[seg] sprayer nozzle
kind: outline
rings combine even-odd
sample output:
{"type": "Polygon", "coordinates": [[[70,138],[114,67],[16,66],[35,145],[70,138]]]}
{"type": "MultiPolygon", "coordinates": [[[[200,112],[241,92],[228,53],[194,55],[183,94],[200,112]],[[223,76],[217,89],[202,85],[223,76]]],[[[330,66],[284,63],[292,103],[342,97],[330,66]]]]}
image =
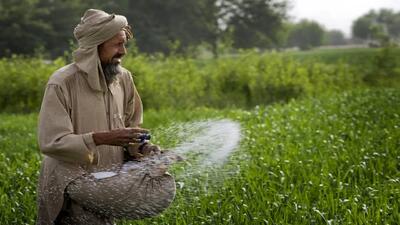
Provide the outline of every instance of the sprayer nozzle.
{"type": "Polygon", "coordinates": [[[141,143],[145,142],[146,140],[150,140],[151,139],[151,135],[149,134],[144,134],[139,137],[141,143]]]}

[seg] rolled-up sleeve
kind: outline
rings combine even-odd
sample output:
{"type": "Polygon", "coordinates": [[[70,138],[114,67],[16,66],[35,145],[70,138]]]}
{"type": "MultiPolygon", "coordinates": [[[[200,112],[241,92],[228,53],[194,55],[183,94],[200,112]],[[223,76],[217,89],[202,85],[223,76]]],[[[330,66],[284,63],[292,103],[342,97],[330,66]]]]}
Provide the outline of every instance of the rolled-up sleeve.
{"type": "Polygon", "coordinates": [[[59,85],[49,84],[46,89],[43,100],[39,116],[38,133],[38,137],[39,147],[42,153],[50,157],[66,162],[82,164],[96,163],[96,159],[95,150],[96,146],[93,140],[92,133],[80,134],[74,134],[74,131],[65,97],[61,87],[59,85]]]}

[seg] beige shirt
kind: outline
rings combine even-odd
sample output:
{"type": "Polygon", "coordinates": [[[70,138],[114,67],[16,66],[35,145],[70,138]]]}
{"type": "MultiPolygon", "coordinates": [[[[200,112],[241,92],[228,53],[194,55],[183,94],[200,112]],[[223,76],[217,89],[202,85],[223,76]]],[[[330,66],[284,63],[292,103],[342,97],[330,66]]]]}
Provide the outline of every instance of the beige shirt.
{"type": "MultiPolygon", "coordinates": [[[[92,136],[93,132],[100,131],[105,131],[118,128],[139,126],[142,122],[142,103],[134,84],[130,73],[124,69],[110,86],[101,91],[93,89],[90,84],[90,77],[73,63],[58,70],[49,79],[43,100],[39,118],[38,136],[40,149],[44,156],[39,180],[38,193],[38,224],[52,224],[62,207],[64,190],[69,182],[86,173],[101,170],[109,169],[115,165],[120,165],[123,161],[123,148],[116,146],[95,146],[92,136]]],[[[102,82],[102,87],[106,87],[103,75],[99,75],[98,81],[102,82]]]]}

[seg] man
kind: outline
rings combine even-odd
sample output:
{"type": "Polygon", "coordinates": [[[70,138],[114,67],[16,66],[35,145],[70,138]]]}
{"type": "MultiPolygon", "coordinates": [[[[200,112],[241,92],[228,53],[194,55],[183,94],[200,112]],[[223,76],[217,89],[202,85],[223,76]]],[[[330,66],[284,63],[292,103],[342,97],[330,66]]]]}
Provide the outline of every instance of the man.
{"type": "Polygon", "coordinates": [[[141,153],[160,154],[159,147],[149,144],[145,145],[141,144],[140,136],[149,132],[139,127],[142,122],[142,103],[129,72],[120,66],[121,60],[126,53],[125,44],[132,36],[131,30],[124,16],[109,14],[99,10],[89,9],[84,15],[74,31],[74,35],[78,41],[79,47],[74,53],[74,62],[56,71],[50,78],[47,85],[40,112],[38,129],[39,147],[44,156],[39,179],[38,194],[38,224],[111,224],[113,218],[119,218],[116,212],[110,213],[114,208],[101,212],[100,205],[105,208],[113,203],[103,204],[105,200],[104,191],[108,191],[113,199],[123,196],[132,196],[126,201],[136,208],[135,215],[125,213],[120,215],[132,218],[140,218],[157,214],[164,209],[173,199],[175,192],[175,185],[172,177],[166,173],[162,167],[158,174],[136,172],[126,173],[120,177],[99,181],[93,178],[92,173],[110,170],[122,165],[124,158],[124,147],[129,146],[131,152],[137,151],[140,146],[141,153]],[[153,205],[164,204],[161,208],[150,213],[145,211],[152,211],[154,207],[150,204],[145,206],[150,199],[147,195],[143,197],[139,191],[148,192],[145,186],[136,184],[135,179],[140,179],[146,182],[154,182],[154,178],[162,183],[158,190],[151,190],[160,198],[166,198],[160,203],[154,204],[155,199],[151,199],[153,205]],[[151,177],[147,181],[142,177],[151,177]],[[110,187],[118,182],[118,186],[110,187]]]}

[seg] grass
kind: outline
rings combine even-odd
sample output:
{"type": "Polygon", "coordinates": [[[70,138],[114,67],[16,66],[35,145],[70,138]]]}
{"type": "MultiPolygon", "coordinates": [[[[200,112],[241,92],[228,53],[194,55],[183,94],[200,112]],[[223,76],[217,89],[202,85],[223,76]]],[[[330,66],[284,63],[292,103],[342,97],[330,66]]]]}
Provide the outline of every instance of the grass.
{"type": "MultiPolygon", "coordinates": [[[[156,142],[164,146],[171,145],[168,134],[157,131],[164,129],[174,123],[190,121],[214,117],[229,117],[240,122],[243,129],[243,136],[240,148],[234,153],[222,168],[212,168],[194,175],[177,179],[178,186],[177,196],[171,207],[158,217],[134,222],[125,221],[118,224],[397,224],[400,219],[400,140],[400,91],[392,89],[353,91],[335,95],[292,101],[287,104],[277,104],[266,107],[257,107],[250,111],[219,111],[207,109],[180,111],[169,110],[163,111],[148,111],[145,115],[145,126],[153,129],[156,142]]],[[[33,224],[35,217],[35,191],[40,159],[36,143],[36,114],[26,115],[10,115],[2,114],[0,120],[0,224],[33,224]]],[[[172,170],[176,174],[182,174],[189,168],[190,164],[181,164],[172,170]]]]}

